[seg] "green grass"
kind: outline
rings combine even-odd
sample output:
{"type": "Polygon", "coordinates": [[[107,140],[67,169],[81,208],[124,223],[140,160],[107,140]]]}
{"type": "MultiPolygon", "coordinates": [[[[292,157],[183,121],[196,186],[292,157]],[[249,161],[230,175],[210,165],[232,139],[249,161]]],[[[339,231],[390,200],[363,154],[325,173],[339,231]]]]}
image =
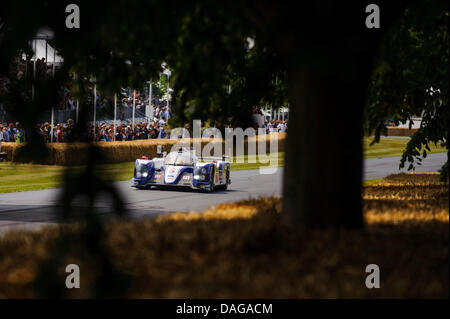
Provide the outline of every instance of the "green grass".
{"type": "Polygon", "coordinates": [[[373,179],[365,180],[363,183],[364,186],[368,186],[374,184],[375,184],[382,181],[383,179],[384,178],[379,178],[377,179],[373,179]]]}
{"type": "MultiPolygon", "coordinates": [[[[364,138],[364,158],[377,158],[388,157],[401,156],[403,152],[406,148],[409,139],[405,138],[381,138],[379,143],[370,146],[370,144],[373,140],[373,137],[369,138],[364,138]]],[[[426,153],[441,153],[446,152],[446,148],[439,146],[430,145],[431,152],[426,153]]]]}
{"type": "MultiPolygon", "coordinates": [[[[5,162],[0,163],[0,193],[35,190],[61,187],[61,176],[65,168],[62,166],[53,166],[29,164],[13,164],[5,162]]],[[[365,158],[375,158],[395,156],[400,156],[405,148],[409,139],[389,138],[381,138],[381,142],[369,147],[369,145],[373,138],[364,138],[364,154],[365,158]]],[[[121,162],[123,163],[105,164],[99,166],[99,175],[110,181],[124,181],[132,178],[134,162],[121,162]]],[[[231,166],[232,171],[255,169],[269,165],[256,162],[256,156],[245,156],[234,157],[231,166]]],[[[269,158],[272,162],[278,157],[277,167],[284,167],[284,152],[272,153],[269,158]]],[[[431,147],[432,153],[446,152],[444,147],[431,147]]],[[[369,185],[378,181],[378,180],[364,181],[365,185],[369,185]]],[[[81,167],[73,167],[70,169],[81,169],[81,167]]]]}
{"type": "Polygon", "coordinates": [[[0,193],[34,190],[41,189],[54,188],[60,186],[61,173],[62,173],[65,167],[57,166],[26,164],[14,164],[2,162],[0,165],[0,193]]]}
{"type": "Polygon", "coordinates": [[[258,158],[257,155],[249,155],[233,157],[233,161],[231,163],[231,170],[235,171],[240,170],[244,170],[257,169],[261,167],[269,167],[269,162],[264,164],[263,164],[258,161],[265,161],[269,160],[271,164],[277,167],[284,167],[284,152],[279,152],[277,153],[272,153],[267,156],[269,158],[258,158]]]}

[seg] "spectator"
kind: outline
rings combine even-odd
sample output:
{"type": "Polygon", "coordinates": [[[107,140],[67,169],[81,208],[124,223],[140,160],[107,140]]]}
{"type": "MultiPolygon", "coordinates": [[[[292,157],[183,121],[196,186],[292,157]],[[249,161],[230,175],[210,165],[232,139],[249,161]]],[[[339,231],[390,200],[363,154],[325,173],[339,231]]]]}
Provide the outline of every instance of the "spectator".
{"type": "Polygon", "coordinates": [[[3,141],[5,142],[9,142],[10,140],[8,129],[6,126],[3,129],[3,141]]]}
{"type": "Polygon", "coordinates": [[[8,132],[9,138],[9,142],[14,142],[16,138],[17,130],[14,126],[12,122],[11,124],[10,122],[8,132]]]}
{"type": "Polygon", "coordinates": [[[60,143],[64,142],[65,140],[64,127],[61,125],[57,131],[57,142],[60,143]]]}
{"type": "Polygon", "coordinates": [[[16,130],[17,134],[16,132],[16,143],[21,143],[25,142],[25,132],[21,129],[19,125],[17,125],[16,130]]]}

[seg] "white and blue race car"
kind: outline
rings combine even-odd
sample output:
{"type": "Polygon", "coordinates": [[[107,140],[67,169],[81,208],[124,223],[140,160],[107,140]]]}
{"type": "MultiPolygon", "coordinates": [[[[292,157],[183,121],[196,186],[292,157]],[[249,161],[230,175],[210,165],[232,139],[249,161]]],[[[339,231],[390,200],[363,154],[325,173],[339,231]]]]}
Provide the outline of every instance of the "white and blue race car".
{"type": "Polygon", "coordinates": [[[230,176],[230,162],[225,160],[225,157],[220,158],[210,158],[212,157],[198,159],[193,150],[180,149],[178,152],[171,152],[166,156],[150,159],[144,157],[136,160],[134,169],[133,186],[139,189],[149,189],[155,186],[160,186],[169,187],[173,186],[184,187],[212,192],[217,188],[227,189],[231,183],[230,176]]]}

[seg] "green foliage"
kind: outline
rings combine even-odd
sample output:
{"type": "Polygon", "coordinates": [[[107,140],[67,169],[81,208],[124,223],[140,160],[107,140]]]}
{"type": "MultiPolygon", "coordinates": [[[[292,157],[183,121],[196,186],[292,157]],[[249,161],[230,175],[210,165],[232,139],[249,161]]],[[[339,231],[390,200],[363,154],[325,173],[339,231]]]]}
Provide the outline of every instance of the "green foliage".
{"type": "Polygon", "coordinates": [[[158,95],[160,98],[164,96],[167,92],[168,88],[168,84],[167,77],[166,75],[162,75],[159,80],[160,81],[155,82],[152,88],[152,95],[158,95]]]}
{"type": "Polygon", "coordinates": [[[385,128],[386,120],[392,120],[396,125],[400,123],[412,125],[414,116],[422,117],[421,126],[411,139],[408,144],[400,162],[400,167],[404,167],[406,162],[410,162],[409,169],[413,169],[415,163],[420,164],[421,160],[426,157],[431,144],[437,145],[442,144],[448,151],[449,105],[449,37],[448,20],[449,16],[448,1],[417,1],[404,10],[402,17],[394,24],[386,36],[380,50],[379,59],[371,80],[366,113],[366,131],[371,132],[375,131],[374,143],[379,141],[380,134],[385,128]]]}
{"type": "Polygon", "coordinates": [[[66,15],[65,10],[67,3],[59,1],[38,2],[29,0],[19,3],[15,1],[2,2],[1,18],[4,23],[0,37],[0,60],[6,68],[20,50],[30,50],[28,43],[39,27],[47,26],[55,32],[52,43],[64,58],[65,72],[78,74],[75,83],[76,96],[82,103],[88,100],[89,79],[95,76],[98,90],[110,96],[124,87],[142,88],[150,78],[155,84],[155,93],[162,97],[167,89],[165,76],[159,77],[162,71],[161,64],[165,61],[173,73],[170,79],[174,92],[171,105],[174,116],[170,123],[180,125],[192,119],[211,120],[219,124],[249,125],[253,106],[268,102],[276,107],[286,103],[286,75],[274,48],[270,49],[267,42],[244,13],[253,10],[247,2],[238,3],[224,2],[220,6],[210,1],[159,1],[133,2],[121,0],[111,4],[106,1],[78,1],[81,13],[81,29],[67,29],[64,23],[66,15]],[[255,39],[255,46],[249,51],[248,37],[255,39]],[[278,79],[275,85],[276,74],[278,79]]]}

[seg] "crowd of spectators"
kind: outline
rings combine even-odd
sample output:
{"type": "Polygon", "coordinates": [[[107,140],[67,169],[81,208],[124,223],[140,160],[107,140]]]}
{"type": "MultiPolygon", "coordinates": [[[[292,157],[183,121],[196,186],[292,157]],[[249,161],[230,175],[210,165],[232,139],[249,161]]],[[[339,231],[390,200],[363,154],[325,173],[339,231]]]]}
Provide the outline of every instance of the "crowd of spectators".
{"type": "MultiPolygon", "coordinates": [[[[153,115],[150,119],[145,111],[148,104],[148,95],[140,90],[122,89],[118,97],[117,110],[117,127],[110,121],[104,120],[104,123],[97,121],[95,128],[90,123],[85,134],[88,140],[95,141],[125,141],[142,139],[167,138],[168,132],[166,127],[171,115],[168,101],[155,94],[152,99],[153,115]],[[131,122],[133,103],[136,110],[135,116],[140,122],[133,126],[131,122]],[[142,118],[147,118],[143,122],[142,118]]],[[[57,123],[52,129],[49,123],[38,125],[36,129],[46,142],[65,142],[75,126],[71,118],[66,123],[57,123]]],[[[26,136],[19,123],[0,123],[0,141],[19,142],[26,141],[26,136]]],[[[265,128],[267,134],[271,132],[286,132],[288,128],[288,120],[273,119],[269,121],[264,120],[266,116],[260,107],[253,107],[253,113],[261,117],[257,126],[265,128]]],[[[73,88],[73,79],[69,78],[63,87],[60,102],[54,109],[58,110],[76,110],[76,101],[72,94],[73,88]]],[[[33,62],[22,59],[17,61],[15,72],[19,80],[33,75],[33,62]]],[[[36,77],[48,77],[53,75],[54,68],[53,64],[46,64],[45,58],[36,59],[35,67],[36,77]]],[[[104,96],[97,89],[97,110],[101,109],[108,105],[112,105],[112,97],[104,96]]],[[[5,88],[7,84],[7,78],[0,78],[0,88],[5,88]]],[[[5,120],[6,116],[0,104],[0,120],[5,120]]],[[[88,88],[93,96],[94,85],[88,88]]]]}
{"type": "MultiPolygon", "coordinates": [[[[97,122],[94,129],[93,124],[88,124],[83,138],[92,141],[125,141],[147,139],[168,138],[169,134],[167,127],[167,123],[171,116],[170,109],[167,101],[156,95],[152,98],[153,113],[151,118],[147,118],[145,110],[148,103],[148,97],[141,91],[134,91],[130,89],[123,89],[119,96],[117,108],[117,128],[112,121],[97,122]],[[130,118],[132,113],[133,98],[135,98],[135,104],[136,110],[148,120],[136,122],[133,128],[130,118]]],[[[51,125],[47,122],[36,126],[36,130],[46,142],[66,142],[71,133],[75,127],[74,121],[70,119],[65,122],[57,123],[52,130],[51,125]]],[[[26,141],[26,134],[19,123],[0,123],[0,141],[21,143],[26,141]]],[[[61,102],[56,108],[61,110],[74,110],[76,107],[76,102],[72,96],[72,90],[73,84],[72,79],[69,79],[64,87],[64,96],[61,102]]],[[[266,128],[266,133],[273,132],[286,132],[288,120],[284,121],[274,119],[263,123],[262,127],[266,128]]],[[[38,59],[36,62],[36,71],[39,76],[45,75],[50,77],[52,70],[52,66],[45,67],[45,59],[38,59]]],[[[18,64],[17,74],[18,78],[22,77],[31,70],[24,60],[18,64]]],[[[111,102],[108,97],[102,96],[97,90],[97,105],[99,109],[111,102]]],[[[264,115],[260,108],[255,107],[253,111],[255,114],[264,115]]],[[[93,85],[89,88],[93,94],[93,85]]],[[[142,116],[136,116],[141,121],[142,116]]],[[[6,83],[0,83],[3,87],[6,83]]],[[[0,111],[3,109],[0,104],[0,111]]]]}
{"type": "MultiPolygon", "coordinates": [[[[255,117],[255,121],[257,125],[258,123],[259,128],[263,128],[266,129],[266,134],[269,134],[271,132],[287,132],[288,128],[288,120],[283,118],[282,120],[278,119],[264,120],[266,116],[260,107],[254,107],[253,109],[253,113],[255,117]]],[[[257,126],[256,124],[255,127],[257,126]]]]}
{"type": "MultiPolygon", "coordinates": [[[[36,59],[35,66],[33,60],[28,60],[28,63],[24,58],[18,59],[14,65],[14,70],[12,70],[12,73],[15,74],[18,80],[30,79],[34,77],[38,78],[49,77],[53,75],[53,70],[54,66],[53,63],[47,64],[45,58],[36,59]]],[[[56,63],[55,66],[56,69],[56,63]]]]}
{"type": "MultiPolygon", "coordinates": [[[[168,119],[171,117],[170,110],[167,101],[160,99],[158,95],[153,96],[152,102],[154,109],[152,118],[144,122],[135,123],[134,128],[130,120],[132,112],[133,98],[135,98],[135,106],[137,111],[141,111],[141,114],[145,114],[145,108],[148,103],[148,99],[141,91],[136,91],[136,95],[132,90],[122,90],[120,99],[118,105],[117,128],[111,120],[103,123],[96,122],[94,131],[93,124],[89,124],[85,134],[86,138],[91,141],[125,141],[145,139],[167,138],[168,134],[166,127],[168,119]]],[[[38,125],[36,129],[46,142],[65,142],[75,127],[74,121],[70,118],[67,122],[54,125],[53,130],[48,122],[38,125]]],[[[0,125],[0,141],[11,142],[24,142],[26,138],[24,132],[21,128],[19,123],[4,123],[0,125]]],[[[71,93],[72,83],[70,80],[64,89],[64,97],[63,101],[57,109],[75,109],[76,105],[71,93]]],[[[97,91],[97,102],[98,108],[101,108],[109,102],[110,102],[97,91]]],[[[89,88],[93,91],[93,87],[89,88]]]]}
{"type": "MultiPolygon", "coordinates": [[[[138,90],[122,89],[117,99],[117,127],[115,128],[111,117],[109,120],[97,121],[94,128],[91,123],[84,134],[87,139],[94,141],[116,141],[155,138],[164,138],[168,136],[166,127],[171,114],[167,100],[161,99],[158,94],[152,97],[153,113],[150,118],[145,110],[148,103],[148,94],[138,90]],[[131,122],[133,115],[133,104],[136,108],[135,116],[138,122],[133,126],[131,122]]],[[[46,63],[45,57],[34,61],[18,58],[11,71],[11,76],[0,77],[0,91],[6,91],[12,75],[19,80],[50,77],[58,70],[58,64],[46,63]]],[[[65,142],[75,126],[73,120],[69,119],[68,121],[57,123],[53,127],[48,123],[37,125],[36,129],[46,142],[65,142]]],[[[9,118],[0,103],[0,141],[23,143],[26,139],[25,133],[19,123],[10,123],[5,121],[9,118]]],[[[61,88],[60,101],[55,107],[55,111],[72,111],[76,109],[77,102],[73,95],[73,80],[71,76],[61,88]]],[[[108,105],[112,106],[113,98],[102,94],[96,90],[97,110],[99,111],[108,105]]],[[[75,117],[74,113],[54,114],[61,121],[67,119],[69,115],[75,117]]],[[[93,97],[94,86],[92,85],[88,88],[90,92],[89,96],[93,97]]]]}
{"type": "MultiPolygon", "coordinates": [[[[134,128],[130,121],[121,122],[115,127],[114,123],[103,123],[95,125],[95,136],[94,133],[94,128],[92,124],[88,124],[85,134],[88,141],[103,141],[107,142],[116,141],[127,141],[149,139],[160,139],[169,138],[170,131],[166,126],[165,120],[159,120],[155,119],[149,123],[143,122],[135,123],[134,128]]],[[[36,126],[36,130],[47,143],[54,142],[61,143],[67,141],[67,137],[72,133],[75,127],[74,121],[70,119],[65,123],[59,123],[55,125],[52,132],[51,125],[47,122],[36,126]]],[[[22,143],[26,141],[26,133],[18,122],[14,123],[0,123],[0,141],[22,143]]],[[[263,124],[267,134],[271,132],[287,132],[287,120],[283,121],[279,120],[272,120],[263,124]]]]}
{"type": "MultiPolygon", "coordinates": [[[[130,89],[122,89],[122,91],[118,98],[117,108],[117,112],[116,116],[118,120],[123,121],[128,120],[132,117],[133,101],[134,99],[135,108],[136,112],[135,116],[138,117],[146,116],[145,109],[149,102],[148,97],[144,92],[138,91],[134,95],[134,91],[130,89]]],[[[154,108],[153,116],[151,121],[156,122],[163,120],[166,124],[171,116],[170,109],[167,100],[160,99],[159,94],[152,97],[152,104],[154,108]]],[[[73,84],[72,81],[68,81],[64,89],[64,98],[60,106],[56,109],[69,110],[76,110],[76,101],[72,96],[72,88],[73,84]]],[[[96,94],[97,104],[97,110],[100,110],[104,108],[108,105],[113,106],[113,98],[104,96],[97,90],[96,94]]],[[[93,96],[93,85],[89,89],[93,96]]]]}
{"type": "MultiPolygon", "coordinates": [[[[162,120],[166,123],[171,116],[171,115],[169,106],[167,100],[160,99],[159,95],[154,95],[152,98],[152,104],[154,108],[153,117],[153,121],[158,121],[162,120]]],[[[118,103],[118,118],[123,121],[132,110],[134,96],[134,92],[131,90],[127,90],[123,89],[121,93],[121,103],[118,103]]],[[[135,101],[135,107],[137,111],[141,114],[145,114],[145,109],[148,104],[148,94],[147,96],[142,92],[136,90],[135,101]]]]}
{"type": "Polygon", "coordinates": [[[263,124],[267,134],[271,132],[287,132],[288,126],[288,120],[284,120],[273,119],[275,120],[267,121],[263,124]]]}
{"type": "MultiPolygon", "coordinates": [[[[92,124],[88,124],[85,135],[89,141],[125,141],[162,138],[168,138],[168,132],[163,121],[153,121],[150,123],[135,123],[134,129],[131,122],[123,122],[118,124],[116,129],[114,124],[101,123],[95,125],[95,136],[94,133],[94,128],[92,124]]],[[[74,121],[70,119],[65,123],[59,123],[55,125],[52,132],[51,126],[48,122],[36,126],[36,130],[46,142],[56,142],[61,143],[67,141],[67,137],[72,133],[75,127],[74,121]]],[[[0,123],[0,141],[21,143],[26,141],[26,134],[19,123],[0,123]]]]}
{"type": "Polygon", "coordinates": [[[94,127],[90,124],[88,129],[89,135],[89,140],[110,142],[111,141],[125,141],[149,139],[164,138],[169,136],[164,124],[156,122],[147,123],[141,122],[135,124],[134,129],[131,123],[121,123],[115,128],[114,124],[109,125],[105,123],[95,126],[95,139],[94,136],[94,127]]]}
{"type": "Polygon", "coordinates": [[[15,142],[20,143],[25,142],[25,134],[19,123],[14,124],[9,122],[9,126],[7,123],[0,123],[0,142],[15,142]]]}

